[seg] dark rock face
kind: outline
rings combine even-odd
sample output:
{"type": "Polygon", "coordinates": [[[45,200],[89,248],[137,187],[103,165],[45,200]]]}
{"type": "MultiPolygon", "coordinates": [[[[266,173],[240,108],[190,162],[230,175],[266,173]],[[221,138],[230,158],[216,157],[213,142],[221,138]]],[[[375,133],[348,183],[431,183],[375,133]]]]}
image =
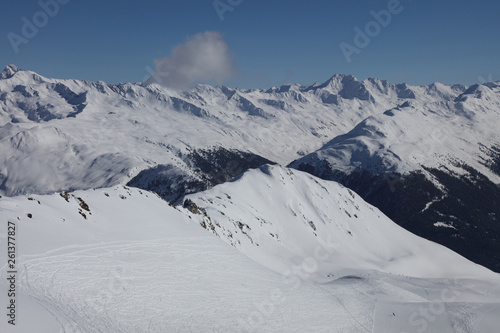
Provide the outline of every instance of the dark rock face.
{"type": "MultiPolygon", "coordinates": [[[[402,175],[394,173],[387,173],[374,174],[361,170],[347,174],[333,170],[325,165],[319,167],[301,163],[297,168],[324,179],[337,181],[357,192],[364,200],[377,207],[390,218],[404,228],[422,237],[441,244],[451,249],[472,261],[500,273],[500,187],[492,182],[476,170],[464,164],[458,165],[466,172],[462,175],[458,175],[447,170],[428,168],[423,169],[442,186],[436,186],[435,182],[430,181],[423,171],[402,175]]],[[[491,165],[493,171],[498,166],[498,156],[491,165]]]]}
{"type": "Polygon", "coordinates": [[[181,169],[173,165],[161,165],[148,169],[142,171],[127,184],[127,185],[136,187],[155,192],[166,200],[172,203],[178,203],[185,195],[202,191],[230,180],[249,169],[258,167],[265,164],[273,164],[273,162],[252,153],[235,150],[230,150],[220,147],[203,150],[195,150],[189,154],[182,157],[184,161],[190,168],[192,172],[181,169]]]}
{"type": "Polygon", "coordinates": [[[54,89],[67,103],[73,107],[74,112],[68,114],[68,117],[74,117],[78,114],[82,112],[86,106],[87,92],[82,92],[84,93],[77,94],[72,91],[66,86],[58,82],[54,87],[54,89]]]}
{"type": "Polygon", "coordinates": [[[209,116],[209,113],[205,110],[194,105],[188,102],[181,99],[175,97],[171,97],[172,104],[174,108],[176,111],[180,111],[187,112],[193,114],[198,117],[204,117],[209,116]]]}
{"type": "Polygon", "coordinates": [[[251,116],[259,116],[267,119],[268,118],[273,116],[267,113],[262,109],[253,104],[252,102],[247,99],[243,97],[240,97],[237,104],[240,110],[246,112],[251,116]]]}
{"type": "Polygon", "coordinates": [[[37,102],[33,105],[28,104],[23,102],[16,102],[16,106],[20,109],[23,110],[29,120],[37,122],[44,121],[49,121],[53,119],[59,118],[53,114],[51,110],[55,107],[51,104],[41,104],[37,102]]]}

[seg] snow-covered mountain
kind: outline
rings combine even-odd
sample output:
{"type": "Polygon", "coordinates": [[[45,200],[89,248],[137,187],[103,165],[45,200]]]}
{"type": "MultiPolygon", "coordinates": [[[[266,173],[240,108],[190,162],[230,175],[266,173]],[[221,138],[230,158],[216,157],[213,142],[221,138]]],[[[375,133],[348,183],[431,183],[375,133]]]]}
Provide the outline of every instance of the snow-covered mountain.
{"type": "Polygon", "coordinates": [[[500,122],[500,83],[488,83],[469,87],[465,90],[461,87],[449,87],[437,84],[424,88],[414,89],[416,97],[396,107],[366,118],[347,133],[337,136],[320,149],[290,164],[294,168],[307,171],[324,179],[336,180],[356,191],[366,200],[379,208],[396,222],[415,233],[445,245],[475,261],[500,272],[500,136],[497,126],[500,122]],[[434,92],[438,98],[424,98],[424,90],[428,97],[434,92]]]}
{"type": "MultiPolygon", "coordinates": [[[[442,246],[424,240],[402,229],[351,191],[335,183],[318,179],[302,172],[268,165],[249,171],[236,180],[190,196],[185,207],[169,205],[152,192],[121,186],[92,190],[0,198],[1,219],[16,225],[17,259],[16,287],[18,314],[15,330],[4,320],[0,321],[1,332],[107,332],[401,332],[463,332],[492,333],[496,331],[500,309],[500,279],[498,275],[465,259],[442,246]]],[[[3,281],[10,277],[8,266],[4,265],[0,271],[3,281]]],[[[8,285],[1,282],[1,295],[7,295],[8,285]]],[[[0,251],[0,262],[6,262],[6,251],[0,251]]],[[[7,233],[0,233],[0,243],[6,242],[7,233]]]]}
{"type": "Polygon", "coordinates": [[[310,258],[315,269],[309,274],[312,279],[323,282],[346,276],[364,274],[372,270],[387,273],[427,278],[450,276],[471,278],[484,272],[483,268],[473,268],[465,261],[459,262],[455,253],[441,246],[418,237],[398,226],[376,208],[368,204],[354,192],[337,183],[321,180],[306,173],[278,166],[265,165],[257,169],[249,171],[233,181],[219,185],[209,190],[187,196],[184,206],[203,217],[202,226],[241,250],[256,261],[281,273],[285,273],[292,267],[301,267],[310,258]]]}
{"type": "Polygon", "coordinates": [[[462,89],[452,90],[451,88],[436,84],[427,88],[428,92],[435,89],[442,98],[430,101],[423,97],[409,100],[396,107],[366,118],[345,134],[339,135],[325,145],[319,150],[297,161],[293,165],[304,163],[320,166],[318,160],[328,162],[329,168],[337,172],[348,173],[358,170],[364,170],[373,174],[390,171],[402,174],[423,169],[422,166],[435,167],[446,165],[456,172],[461,167],[454,165],[456,161],[462,161],[480,172],[493,182],[500,183],[500,174],[493,168],[495,161],[493,160],[500,144],[500,136],[495,125],[500,119],[500,82],[472,86],[462,93],[462,89]]]}
{"type": "MultiPolygon", "coordinates": [[[[30,71],[21,70],[9,64],[0,76],[0,192],[9,195],[28,193],[47,193],[71,189],[85,189],[126,183],[141,171],[146,170],[134,183],[154,187],[161,183],[166,198],[176,199],[182,187],[189,193],[204,188],[200,184],[215,183],[191,157],[199,151],[197,155],[216,155],[220,147],[238,156],[241,152],[254,154],[255,165],[229,165],[230,176],[234,176],[250,167],[255,167],[270,161],[286,164],[321,147],[333,137],[347,132],[363,119],[400,105],[408,98],[414,98],[416,88],[373,79],[360,82],[352,76],[336,75],[325,83],[309,86],[289,85],[263,90],[242,90],[201,85],[188,92],[176,92],[157,85],[129,84],[108,85],[102,82],[48,79],[30,71]],[[170,178],[184,179],[184,184],[164,182],[165,169],[170,178]],[[156,176],[161,180],[154,183],[156,176]]],[[[421,89],[424,98],[431,98],[437,93],[421,89]]]]}
{"type": "MultiPolygon", "coordinates": [[[[242,90],[201,85],[189,92],[178,92],[155,85],[130,84],[108,85],[102,82],[47,79],[33,72],[21,70],[10,64],[1,74],[0,85],[0,148],[2,159],[0,163],[0,191],[8,195],[24,193],[48,193],[59,190],[92,188],[126,183],[141,171],[151,168],[174,168],[178,177],[195,182],[206,182],[197,165],[189,157],[195,150],[212,151],[220,147],[230,151],[256,154],[270,161],[285,164],[322,146],[333,136],[342,133],[367,116],[376,112],[377,102],[385,109],[397,104],[397,97],[374,101],[354,98],[354,88],[343,94],[351,99],[329,97],[337,93],[339,82],[348,81],[346,86],[360,84],[354,77],[334,76],[325,86],[307,87],[292,85],[266,90],[242,90]],[[33,168],[44,170],[43,176],[33,168]]],[[[172,185],[172,192],[177,192],[177,185],[172,185]]]]}

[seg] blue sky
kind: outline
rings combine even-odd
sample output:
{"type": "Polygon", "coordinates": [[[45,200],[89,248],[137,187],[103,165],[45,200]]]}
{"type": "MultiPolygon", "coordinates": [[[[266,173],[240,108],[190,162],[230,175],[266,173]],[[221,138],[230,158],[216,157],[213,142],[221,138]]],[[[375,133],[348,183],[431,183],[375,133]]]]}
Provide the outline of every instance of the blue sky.
{"type": "MultiPolygon", "coordinates": [[[[396,4],[397,0],[303,1],[219,0],[233,9],[224,13],[221,21],[212,0],[131,1],[125,0],[115,1],[71,0],[65,5],[60,4],[58,13],[44,22],[38,0],[3,0],[0,12],[0,65],[15,64],[21,68],[33,70],[47,77],[83,79],[113,83],[142,81],[154,66],[153,60],[168,56],[174,47],[185,42],[188,37],[206,31],[220,31],[229,47],[237,69],[235,76],[223,84],[239,88],[267,87],[292,82],[307,84],[324,81],[336,73],[352,74],[361,79],[372,77],[413,84],[425,84],[433,82],[473,84],[485,79],[500,80],[500,1],[399,0],[398,13],[391,14],[390,23],[376,29],[373,23],[369,44],[357,48],[359,52],[352,54],[349,64],[340,47],[341,42],[355,47],[355,27],[365,30],[367,24],[376,21],[370,11],[378,12],[396,4]],[[31,23],[38,19],[38,32],[26,39],[23,33],[23,16],[31,23]],[[17,44],[17,54],[12,45],[12,33],[25,39],[26,43],[17,44]]],[[[46,2],[58,0],[40,0],[46,2]]]]}

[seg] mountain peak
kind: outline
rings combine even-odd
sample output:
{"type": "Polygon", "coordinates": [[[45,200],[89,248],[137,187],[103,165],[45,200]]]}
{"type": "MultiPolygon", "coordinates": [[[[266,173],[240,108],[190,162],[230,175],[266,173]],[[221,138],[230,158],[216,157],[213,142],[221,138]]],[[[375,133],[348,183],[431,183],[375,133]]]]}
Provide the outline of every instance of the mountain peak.
{"type": "Polygon", "coordinates": [[[15,75],[18,71],[21,71],[18,67],[12,64],[8,64],[0,75],[0,79],[6,79],[10,78],[15,75]]]}
{"type": "Polygon", "coordinates": [[[305,88],[306,91],[311,90],[315,90],[319,89],[330,88],[329,87],[336,91],[340,90],[344,84],[352,82],[359,82],[357,78],[352,75],[346,74],[335,74],[326,81],[322,83],[316,83],[312,85],[305,88]]]}
{"type": "Polygon", "coordinates": [[[313,88],[310,87],[310,89],[323,89],[340,96],[345,99],[352,99],[356,98],[362,100],[371,100],[372,98],[364,83],[359,81],[355,76],[346,74],[334,74],[329,80],[322,84],[313,88]]]}
{"type": "Polygon", "coordinates": [[[332,85],[334,85],[338,83],[344,83],[360,81],[354,76],[349,74],[345,74],[339,73],[338,74],[334,74],[329,80],[325,82],[325,84],[332,85]]]}

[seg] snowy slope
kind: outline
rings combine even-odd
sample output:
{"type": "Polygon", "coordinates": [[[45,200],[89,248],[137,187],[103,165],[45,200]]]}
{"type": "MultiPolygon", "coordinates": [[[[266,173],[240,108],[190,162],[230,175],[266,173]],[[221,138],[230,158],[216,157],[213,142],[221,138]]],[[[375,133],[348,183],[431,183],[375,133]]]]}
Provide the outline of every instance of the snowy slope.
{"type": "MultiPolygon", "coordinates": [[[[191,221],[187,216],[156,197],[153,193],[120,187],[67,194],[67,200],[60,195],[7,198],[0,201],[2,220],[16,221],[18,233],[18,290],[30,303],[18,303],[18,325],[14,329],[1,320],[2,332],[54,332],[190,332],[234,332],[250,325],[252,312],[259,313],[259,306],[269,307],[263,300],[277,299],[274,313],[265,313],[265,317],[258,327],[268,327],[268,331],[295,329],[306,330],[310,327],[318,327],[327,332],[331,317],[338,317],[340,325],[347,325],[356,331],[356,325],[350,324],[348,314],[318,286],[305,282],[295,287],[296,280],[286,282],[281,276],[256,264],[191,221]],[[85,219],[80,213],[82,200],[88,207],[85,219]],[[302,300],[310,297],[314,299],[304,308],[302,300]]],[[[7,268],[3,267],[1,284],[3,290],[7,268]]],[[[6,235],[2,232],[2,245],[6,235]]],[[[6,294],[2,292],[2,301],[6,294]]]]}
{"type": "Polygon", "coordinates": [[[310,277],[323,282],[350,275],[356,275],[374,270],[381,272],[427,278],[458,277],[471,278],[496,274],[459,256],[455,253],[441,246],[418,237],[398,226],[376,208],[368,204],[352,191],[337,183],[321,180],[306,173],[278,166],[265,165],[257,169],[249,171],[234,181],[219,185],[207,191],[187,196],[186,206],[199,211],[201,215],[206,214],[202,225],[264,265],[283,273],[291,267],[309,264],[316,267],[310,277]],[[276,257],[269,258],[270,253],[276,257]]]}
{"type": "MultiPolygon", "coordinates": [[[[253,231],[249,235],[261,244],[257,252],[235,232],[235,237],[241,241],[240,250],[252,257],[259,253],[258,261],[273,264],[273,271],[261,266],[199,226],[203,217],[178,207],[172,207],[152,193],[132,188],[118,187],[58,194],[23,196],[0,199],[1,232],[0,243],[5,244],[7,221],[16,222],[18,323],[15,328],[0,320],[0,330],[7,333],[102,332],[378,332],[422,331],[494,333],[500,313],[500,293],[498,276],[439,246],[421,240],[394,227],[379,213],[339,186],[279,167],[265,167],[269,171],[266,175],[259,170],[248,172],[238,181],[217,187],[203,196],[208,200],[220,190],[234,195],[233,200],[241,200],[238,194],[249,178],[263,197],[274,192],[273,188],[285,182],[290,193],[273,204],[268,200],[266,204],[251,192],[240,203],[253,231]],[[311,268],[304,260],[304,269],[286,274],[276,272],[304,257],[318,239],[329,236],[354,250],[352,254],[337,248],[335,262],[339,264],[341,254],[355,260],[357,275],[315,283],[311,268]],[[343,211],[335,215],[337,224],[324,225],[316,218],[318,236],[310,236],[310,227],[298,219],[296,227],[277,230],[291,216],[267,216],[271,207],[286,203],[304,202],[304,209],[294,208],[308,217],[315,212],[302,191],[310,191],[311,197],[324,196],[322,185],[331,193],[335,208],[341,207],[364,218],[373,217],[374,221],[358,221],[357,227],[343,211]],[[405,269],[408,273],[433,274],[433,279],[388,274],[375,271],[395,251],[400,255],[405,250],[414,251],[406,258],[399,256],[394,263],[387,261],[386,271],[405,269]],[[269,225],[261,227],[263,234],[271,230],[282,240],[282,244],[259,234],[253,216],[269,218],[269,225]],[[359,250],[354,247],[355,240],[361,241],[369,229],[373,239],[359,250]],[[291,249],[284,248],[299,231],[304,234],[304,240],[291,249]],[[388,237],[377,231],[371,222],[404,238],[388,237]],[[373,243],[384,247],[377,252],[370,253],[373,243]],[[346,236],[344,227],[349,227],[353,235],[346,236]],[[289,258],[283,253],[295,253],[297,257],[289,258]],[[437,267],[437,262],[446,266],[450,271],[437,267]],[[265,184],[255,184],[261,177],[265,184]],[[419,269],[409,267],[419,262],[419,269]],[[462,267],[451,268],[452,262],[462,267]],[[434,257],[426,256],[431,249],[434,257]]],[[[223,209],[229,214],[238,211],[226,200],[227,210],[215,204],[206,211],[223,226],[224,220],[217,216],[216,209],[223,209]]],[[[7,267],[1,267],[0,300],[5,304],[7,267]]],[[[321,266],[321,270],[330,264],[329,272],[336,272],[340,269],[329,258],[321,266]]],[[[1,251],[1,263],[6,262],[5,251],[1,251]]]]}

